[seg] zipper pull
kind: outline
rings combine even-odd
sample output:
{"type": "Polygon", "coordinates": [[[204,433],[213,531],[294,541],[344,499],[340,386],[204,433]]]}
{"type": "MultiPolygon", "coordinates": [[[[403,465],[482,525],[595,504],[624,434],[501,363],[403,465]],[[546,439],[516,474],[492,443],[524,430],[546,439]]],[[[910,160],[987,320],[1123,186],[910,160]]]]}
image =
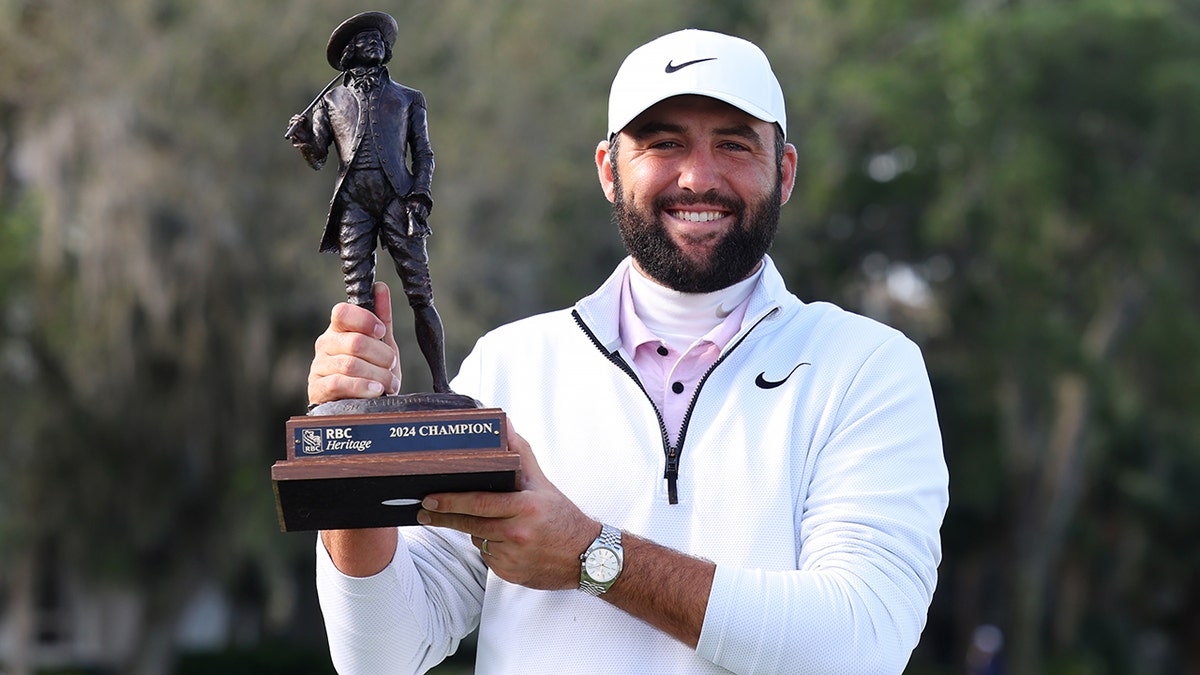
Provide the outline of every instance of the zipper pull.
{"type": "Polygon", "coordinates": [[[668,495],[670,504],[678,504],[677,484],[679,464],[678,457],[676,452],[673,448],[668,454],[664,476],[667,481],[668,495]]]}

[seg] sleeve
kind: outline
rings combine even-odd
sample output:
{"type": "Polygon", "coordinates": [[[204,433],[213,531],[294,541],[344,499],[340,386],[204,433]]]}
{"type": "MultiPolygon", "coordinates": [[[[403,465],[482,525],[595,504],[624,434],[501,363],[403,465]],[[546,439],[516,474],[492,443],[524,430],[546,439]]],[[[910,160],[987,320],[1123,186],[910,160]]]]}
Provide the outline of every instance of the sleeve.
{"type": "Polygon", "coordinates": [[[464,534],[438,528],[403,527],[395,555],[388,567],[373,577],[350,577],[337,570],[318,536],[316,584],[333,663],[341,675],[377,673],[424,673],[455,651],[460,641],[478,625],[487,570],[464,534]]]}
{"type": "Polygon", "coordinates": [[[408,143],[414,180],[411,196],[423,198],[427,202],[427,206],[432,207],[431,185],[435,164],[432,148],[428,133],[425,99],[421,93],[417,92],[417,100],[409,106],[409,120],[408,124],[409,136],[408,143]]]}
{"type": "Polygon", "coordinates": [[[872,352],[844,389],[843,399],[834,409],[832,430],[821,447],[810,450],[811,479],[796,514],[800,551],[796,571],[717,568],[697,651],[700,656],[737,673],[807,672],[834,673],[901,673],[924,627],[941,557],[939,531],[948,503],[948,477],[928,376],[917,346],[899,334],[872,352]]]}
{"type": "Polygon", "coordinates": [[[327,100],[323,97],[311,112],[312,117],[310,124],[313,134],[313,140],[308,143],[301,143],[296,146],[304,158],[314,170],[320,170],[324,165],[327,159],[329,146],[332,142],[332,130],[327,100]]]}

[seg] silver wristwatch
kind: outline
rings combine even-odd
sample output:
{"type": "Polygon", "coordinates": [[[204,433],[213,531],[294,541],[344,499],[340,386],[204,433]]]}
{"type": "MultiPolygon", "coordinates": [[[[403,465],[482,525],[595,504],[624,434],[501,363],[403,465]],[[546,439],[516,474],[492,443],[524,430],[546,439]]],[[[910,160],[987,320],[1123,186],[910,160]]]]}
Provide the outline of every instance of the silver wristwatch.
{"type": "Polygon", "coordinates": [[[604,593],[613,585],[623,569],[623,548],[621,542],[621,530],[602,523],[602,529],[600,534],[580,557],[581,569],[579,590],[593,596],[598,596],[604,593]]]}

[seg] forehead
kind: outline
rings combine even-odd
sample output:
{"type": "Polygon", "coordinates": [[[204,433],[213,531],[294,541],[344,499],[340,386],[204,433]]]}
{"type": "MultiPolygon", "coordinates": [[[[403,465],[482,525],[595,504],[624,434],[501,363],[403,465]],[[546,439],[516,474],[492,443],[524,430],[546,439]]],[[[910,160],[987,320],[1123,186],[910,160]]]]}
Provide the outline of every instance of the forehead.
{"type": "Polygon", "coordinates": [[[377,29],[371,28],[367,28],[358,32],[355,36],[355,41],[361,41],[373,38],[378,39],[382,39],[382,33],[377,29]]]}
{"type": "Polygon", "coordinates": [[[772,124],[759,119],[734,106],[719,100],[705,96],[689,94],[671,97],[657,103],[638,115],[622,131],[636,137],[651,129],[676,128],[683,130],[698,130],[741,127],[752,129],[763,139],[769,138],[773,128],[772,124]]]}

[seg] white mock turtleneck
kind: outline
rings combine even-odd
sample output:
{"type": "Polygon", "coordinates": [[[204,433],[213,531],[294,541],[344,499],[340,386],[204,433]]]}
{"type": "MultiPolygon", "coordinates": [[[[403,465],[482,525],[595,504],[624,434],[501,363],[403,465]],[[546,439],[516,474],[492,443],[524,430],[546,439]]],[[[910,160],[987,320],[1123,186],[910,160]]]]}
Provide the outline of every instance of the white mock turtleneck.
{"type": "Polygon", "coordinates": [[[632,265],[629,277],[629,286],[635,312],[648,329],[675,350],[683,352],[697,340],[706,335],[724,321],[726,317],[748,297],[762,273],[762,266],[748,278],[726,288],[710,293],[685,293],[665,287],[643,275],[636,267],[632,265]]]}

